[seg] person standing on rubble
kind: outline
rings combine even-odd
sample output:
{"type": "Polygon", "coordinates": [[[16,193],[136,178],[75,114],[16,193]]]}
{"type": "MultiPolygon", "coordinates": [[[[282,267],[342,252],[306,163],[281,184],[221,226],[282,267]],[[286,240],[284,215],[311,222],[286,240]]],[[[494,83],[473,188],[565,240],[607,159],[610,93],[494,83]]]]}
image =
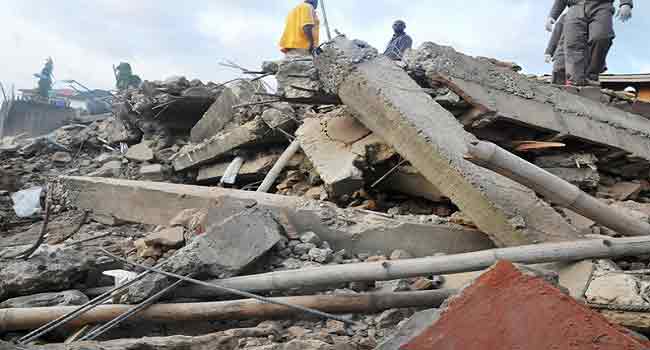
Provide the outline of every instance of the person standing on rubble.
{"type": "Polygon", "coordinates": [[[412,48],[412,44],[413,42],[411,37],[405,33],[406,26],[405,22],[401,20],[396,20],[393,25],[394,34],[387,47],[385,51],[384,55],[395,61],[401,60],[405,51],[412,48]]]}
{"type": "Polygon", "coordinates": [[[558,85],[564,85],[566,81],[565,51],[564,50],[564,25],[567,14],[563,14],[554,25],[553,32],[545,53],[545,59],[546,63],[553,63],[552,79],[552,83],[558,85]]]}
{"type": "Polygon", "coordinates": [[[320,22],[316,10],[318,7],[318,0],[306,0],[291,11],[286,19],[286,23],[283,35],[279,44],[282,52],[289,57],[294,56],[304,56],[316,54],[318,50],[320,29],[320,22]]]}
{"type": "MultiPolygon", "coordinates": [[[[551,28],[563,11],[568,7],[564,28],[567,84],[578,86],[584,86],[590,83],[597,84],[600,75],[605,69],[607,56],[615,38],[613,19],[616,12],[613,0],[556,0],[546,24],[546,29],[551,28]]],[[[617,16],[622,22],[627,22],[632,16],[633,0],[621,0],[617,16]]]]}

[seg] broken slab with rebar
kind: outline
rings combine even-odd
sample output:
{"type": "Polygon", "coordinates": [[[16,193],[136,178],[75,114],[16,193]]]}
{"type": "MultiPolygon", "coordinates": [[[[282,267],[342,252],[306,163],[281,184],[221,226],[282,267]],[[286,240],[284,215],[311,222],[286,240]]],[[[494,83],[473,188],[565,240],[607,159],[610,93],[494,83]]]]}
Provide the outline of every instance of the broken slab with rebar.
{"type": "Polygon", "coordinates": [[[315,61],[325,88],[339,97],[349,109],[363,124],[388,143],[469,217],[499,246],[512,246],[549,241],[573,240],[579,237],[578,233],[556,212],[531,191],[508,179],[467,162],[463,157],[467,151],[467,144],[477,139],[467,132],[451,113],[444,109],[423,91],[421,87],[393,62],[384,57],[377,57],[377,52],[365,44],[339,37],[324,46],[324,53],[315,61]]]}
{"type": "Polygon", "coordinates": [[[282,114],[278,114],[278,120],[267,120],[260,116],[251,121],[233,129],[217,134],[201,143],[196,145],[192,145],[185,148],[175,156],[172,162],[175,170],[180,171],[197,167],[218,160],[237,148],[254,146],[258,147],[267,145],[280,144],[286,141],[286,137],[280,132],[274,130],[273,128],[280,128],[286,132],[295,127],[294,120],[289,116],[282,114]]]}
{"type": "Polygon", "coordinates": [[[600,161],[597,165],[610,172],[626,176],[634,176],[647,170],[650,159],[650,121],[642,116],[626,112],[532,79],[506,68],[498,66],[488,59],[471,57],[456,51],[451,47],[428,42],[406,54],[405,60],[408,64],[408,69],[422,81],[426,81],[429,87],[445,86],[474,107],[472,112],[459,118],[466,128],[483,140],[488,140],[504,146],[503,141],[535,140],[542,141],[560,141],[571,147],[593,150],[600,161]]]}
{"type": "Polygon", "coordinates": [[[101,178],[61,177],[52,189],[58,198],[68,205],[89,210],[99,214],[112,216],[123,221],[165,226],[185,208],[220,208],[222,213],[234,214],[248,205],[256,203],[260,208],[270,210],[289,232],[314,232],[338,250],[343,249],[353,253],[388,254],[396,249],[403,249],[417,256],[428,256],[437,252],[450,254],[488,249],[493,247],[493,243],[480,231],[457,225],[422,223],[418,220],[403,220],[384,214],[354,209],[341,209],[330,203],[320,202],[298,197],[292,197],[211,187],[190,186],[166,183],[144,182],[101,178]]]}

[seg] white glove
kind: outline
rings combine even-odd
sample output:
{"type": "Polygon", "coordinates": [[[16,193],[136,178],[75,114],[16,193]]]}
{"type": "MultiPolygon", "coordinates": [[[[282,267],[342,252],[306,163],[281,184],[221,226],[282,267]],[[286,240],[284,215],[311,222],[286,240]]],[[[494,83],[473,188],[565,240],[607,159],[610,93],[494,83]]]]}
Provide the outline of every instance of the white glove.
{"type": "Polygon", "coordinates": [[[552,55],[548,54],[546,54],[544,55],[545,59],[546,64],[547,63],[551,63],[553,60],[553,59],[552,55]]]}
{"type": "Polygon", "coordinates": [[[551,32],[553,31],[553,26],[555,25],[556,21],[556,20],[550,17],[548,17],[545,26],[546,31],[551,32]]]}
{"type": "Polygon", "coordinates": [[[632,18],[632,7],[629,5],[625,4],[621,6],[620,7],[617,16],[621,22],[626,22],[632,18]]]}

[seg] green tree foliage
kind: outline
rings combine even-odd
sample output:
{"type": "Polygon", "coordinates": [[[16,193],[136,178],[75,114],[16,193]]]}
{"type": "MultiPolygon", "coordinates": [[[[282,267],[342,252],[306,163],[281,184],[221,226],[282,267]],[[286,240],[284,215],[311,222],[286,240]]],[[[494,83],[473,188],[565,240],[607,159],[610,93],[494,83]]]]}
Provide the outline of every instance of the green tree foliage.
{"type": "Polygon", "coordinates": [[[115,68],[116,84],[116,88],[121,91],[131,88],[135,88],[139,87],[142,82],[138,75],[133,74],[131,65],[128,63],[122,62],[115,68]]]}
{"type": "Polygon", "coordinates": [[[38,91],[40,96],[44,98],[48,98],[53,85],[53,78],[52,78],[54,67],[53,61],[51,57],[46,60],[46,61],[41,73],[37,75],[39,77],[38,86],[38,91]]]}

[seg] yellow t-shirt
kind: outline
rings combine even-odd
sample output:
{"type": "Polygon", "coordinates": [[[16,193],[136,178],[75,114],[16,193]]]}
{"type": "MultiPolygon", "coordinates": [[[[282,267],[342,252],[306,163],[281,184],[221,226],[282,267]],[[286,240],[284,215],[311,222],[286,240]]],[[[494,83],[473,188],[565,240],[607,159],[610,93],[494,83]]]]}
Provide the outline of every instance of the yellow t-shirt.
{"type": "Polygon", "coordinates": [[[309,3],[302,3],[293,9],[288,15],[284,32],[279,45],[283,50],[288,49],[309,49],[309,41],[303,30],[305,25],[313,25],[313,36],[315,45],[319,45],[319,28],[320,22],[314,8],[309,3]]]}

